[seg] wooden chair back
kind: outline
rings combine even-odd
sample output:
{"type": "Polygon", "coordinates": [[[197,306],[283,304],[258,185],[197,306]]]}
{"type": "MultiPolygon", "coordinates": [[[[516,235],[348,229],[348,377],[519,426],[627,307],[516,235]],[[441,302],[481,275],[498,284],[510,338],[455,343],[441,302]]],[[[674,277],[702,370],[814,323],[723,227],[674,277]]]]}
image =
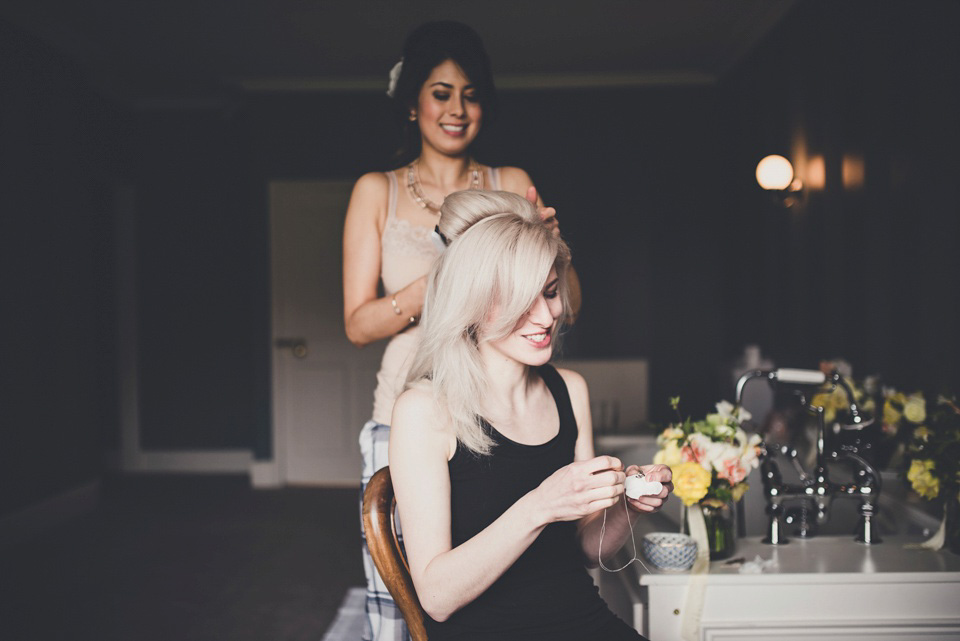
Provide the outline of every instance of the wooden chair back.
{"type": "Polygon", "coordinates": [[[388,465],[375,473],[364,491],[362,506],[362,516],[367,544],[376,567],[405,620],[413,641],[427,641],[424,619],[424,612],[415,591],[407,561],[401,550],[396,534],[394,514],[396,502],[388,465]]]}

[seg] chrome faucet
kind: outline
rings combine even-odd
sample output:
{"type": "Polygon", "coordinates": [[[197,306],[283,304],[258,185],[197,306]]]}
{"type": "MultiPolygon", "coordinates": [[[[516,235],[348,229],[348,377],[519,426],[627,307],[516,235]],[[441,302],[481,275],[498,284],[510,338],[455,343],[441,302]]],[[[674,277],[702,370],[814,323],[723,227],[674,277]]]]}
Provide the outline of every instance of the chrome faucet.
{"type": "MultiPolygon", "coordinates": [[[[783,523],[796,525],[796,535],[804,538],[814,536],[818,528],[829,520],[833,498],[851,498],[859,500],[859,520],[855,541],[868,545],[882,542],[874,525],[879,494],[882,485],[880,473],[861,454],[871,446],[868,439],[858,438],[855,444],[827,448],[823,408],[809,403],[801,392],[797,392],[801,403],[817,422],[817,455],[815,469],[809,475],[798,460],[797,451],[791,447],[764,444],[761,456],[761,474],[769,521],[764,543],[775,545],[787,544],[789,540],[784,534],[783,523]],[[830,481],[827,465],[830,461],[851,465],[854,480],[848,484],[838,484],[830,481]],[[778,455],[788,459],[797,472],[799,484],[784,483],[777,460],[778,455]],[[785,505],[789,502],[798,504],[788,510],[785,505]]],[[[781,369],[771,371],[755,370],[742,375],[736,386],[736,403],[740,404],[744,387],[748,381],[765,377],[772,385],[778,382],[805,385],[821,385],[828,381],[835,387],[842,387],[847,393],[851,423],[840,428],[846,430],[862,430],[873,423],[873,419],[864,419],[856,404],[852,389],[836,370],[828,375],[816,370],[781,369]]]]}

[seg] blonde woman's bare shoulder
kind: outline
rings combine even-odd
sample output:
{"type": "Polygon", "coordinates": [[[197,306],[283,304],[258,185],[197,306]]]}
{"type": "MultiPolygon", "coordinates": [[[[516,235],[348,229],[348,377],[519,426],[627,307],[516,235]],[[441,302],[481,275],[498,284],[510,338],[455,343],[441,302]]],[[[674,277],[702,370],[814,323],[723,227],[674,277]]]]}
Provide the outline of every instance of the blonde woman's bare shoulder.
{"type": "Polygon", "coordinates": [[[573,387],[585,390],[587,389],[587,383],[583,376],[576,371],[564,368],[556,367],[557,371],[563,379],[567,386],[569,388],[573,387]]]}
{"type": "Polygon", "coordinates": [[[445,414],[437,403],[431,389],[420,387],[413,387],[404,391],[395,402],[393,414],[393,425],[401,424],[420,431],[449,431],[449,426],[445,414]]]}
{"type": "Polygon", "coordinates": [[[449,453],[451,438],[455,442],[453,432],[445,413],[438,405],[430,389],[414,387],[404,391],[395,402],[391,424],[391,450],[395,441],[409,443],[420,449],[442,451],[445,456],[449,453]]]}
{"type": "Polygon", "coordinates": [[[574,405],[581,404],[589,404],[589,392],[587,383],[582,375],[572,370],[557,367],[557,371],[565,382],[569,394],[574,405]]]}

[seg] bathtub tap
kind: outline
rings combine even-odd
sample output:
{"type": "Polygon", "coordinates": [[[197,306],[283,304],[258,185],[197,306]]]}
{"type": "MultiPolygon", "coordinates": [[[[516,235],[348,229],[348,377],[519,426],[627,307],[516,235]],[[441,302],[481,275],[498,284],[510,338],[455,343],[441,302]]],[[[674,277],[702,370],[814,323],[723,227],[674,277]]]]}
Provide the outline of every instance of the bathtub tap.
{"type": "MultiPolygon", "coordinates": [[[[861,450],[869,449],[870,442],[860,439],[854,444],[827,448],[823,408],[808,403],[803,395],[799,394],[802,404],[817,420],[817,453],[816,466],[812,474],[808,474],[798,460],[796,450],[790,447],[764,444],[761,456],[761,476],[767,505],[765,510],[769,520],[764,543],[778,545],[790,542],[783,530],[784,523],[796,525],[797,536],[814,537],[818,528],[828,522],[834,498],[847,498],[859,500],[859,519],[855,541],[868,545],[882,542],[874,523],[881,484],[881,475],[861,454],[861,450]],[[830,480],[827,466],[829,462],[843,463],[851,467],[853,475],[852,483],[838,484],[830,480]],[[796,470],[799,480],[798,484],[784,483],[777,460],[778,456],[786,458],[796,470]],[[788,503],[792,504],[790,510],[786,509],[788,503]]],[[[736,390],[736,403],[740,403],[743,389],[747,382],[756,378],[765,378],[772,384],[780,382],[804,385],[820,385],[829,380],[835,386],[844,387],[850,401],[851,424],[841,428],[848,430],[861,430],[872,423],[872,419],[865,419],[856,405],[852,391],[837,370],[828,375],[815,370],[781,369],[770,371],[756,370],[743,375],[738,382],[736,390]]]]}

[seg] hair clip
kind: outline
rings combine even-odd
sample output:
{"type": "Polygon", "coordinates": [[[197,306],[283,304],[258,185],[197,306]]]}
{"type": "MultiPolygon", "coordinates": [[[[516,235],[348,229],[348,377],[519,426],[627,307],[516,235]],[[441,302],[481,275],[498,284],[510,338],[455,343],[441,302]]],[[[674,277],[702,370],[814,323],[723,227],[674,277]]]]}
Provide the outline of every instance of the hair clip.
{"type": "Polygon", "coordinates": [[[389,98],[394,98],[398,81],[402,71],[403,59],[402,57],[391,69],[389,73],[388,88],[386,92],[389,98]]]}
{"type": "Polygon", "coordinates": [[[437,225],[431,235],[431,238],[435,246],[438,250],[442,252],[449,244],[449,242],[445,235],[441,232],[438,225],[437,225]]]}

